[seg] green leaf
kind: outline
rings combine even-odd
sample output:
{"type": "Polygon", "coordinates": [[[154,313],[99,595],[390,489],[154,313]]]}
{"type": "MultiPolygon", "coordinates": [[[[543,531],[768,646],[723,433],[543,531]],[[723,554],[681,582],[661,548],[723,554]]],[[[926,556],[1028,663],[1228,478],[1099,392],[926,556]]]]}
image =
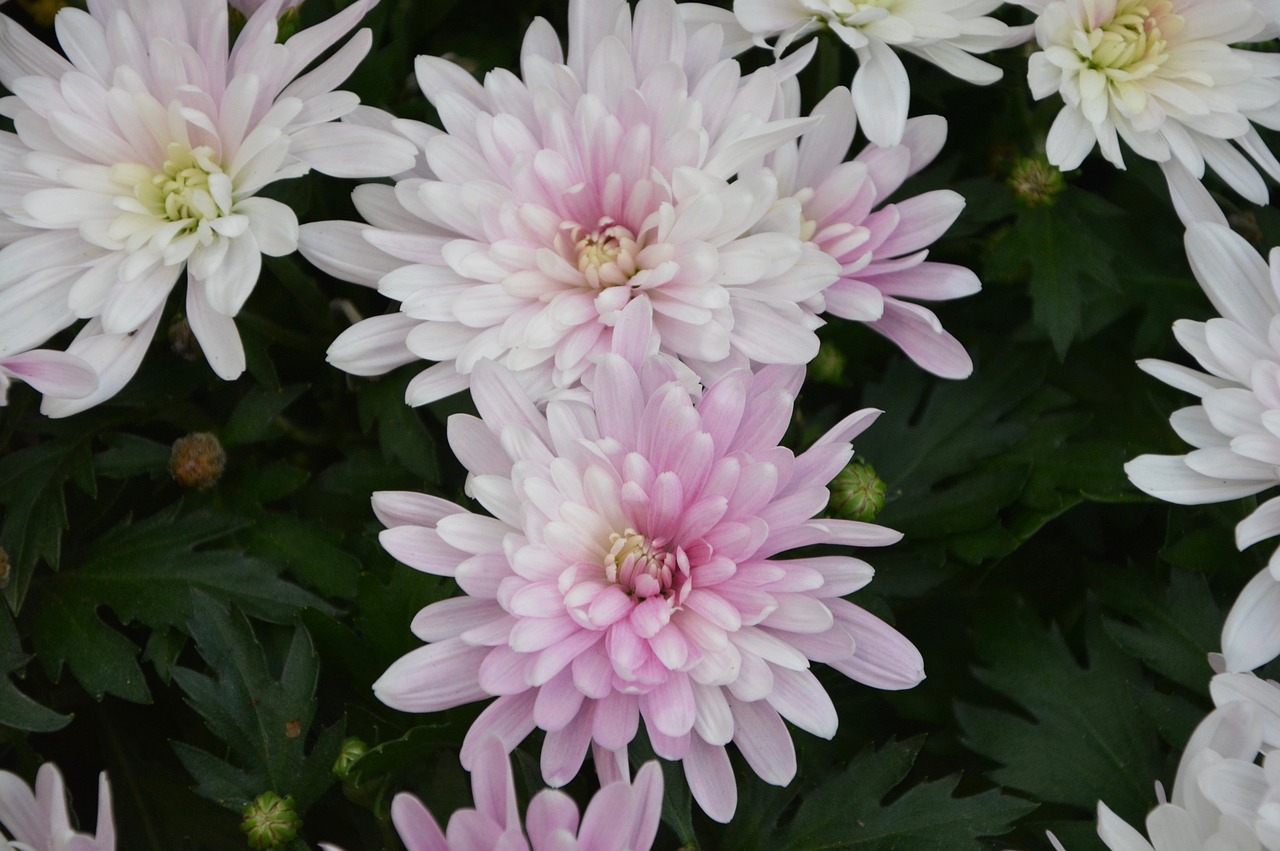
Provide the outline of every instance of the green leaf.
{"type": "Polygon", "coordinates": [[[1014,277],[1024,263],[1031,265],[1028,284],[1033,306],[1033,321],[1047,333],[1059,358],[1063,358],[1073,342],[1082,333],[1084,308],[1095,296],[1090,290],[1099,286],[1115,288],[1118,284],[1113,265],[1113,252],[1104,237],[1113,227],[1096,219],[1119,211],[1107,206],[1099,209],[1097,203],[1090,208],[1090,195],[1070,190],[1061,196],[1056,206],[1022,210],[1012,227],[992,248],[988,257],[987,273],[998,278],[1014,277]]]}
{"type": "Polygon", "coordinates": [[[113,433],[102,437],[108,448],[95,456],[94,460],[96,472],[101,476],[112,479],[123,479],[146,474],[155,479],[166,474],[171,456],[171,446],[127,433],[113,433]]]}
{"type": "Polygon", "coordinates": [[[1012,410],[1042,383],[1045,367],[1029,358],[1012,357],[981,370],[965,383],[934,381],[906,360],[895,360],[882,381],[867,387],[865,402],[886,412],[855,443],[855,450],[873,464],[893,497],[877,520],[914,537],[934,537],[982,528],[994,522],[999,509],[1017,496],[1027,472],[999,471],[973,481],[973,470],[982,462],[1005,453],[1028,433],[1029,425],[1010,417],[1012,410]]]}
{"type": "Polygon", "coordinates": [[[192,621],[187,625],[210,670],[206,674],[178,666],[172,673],[192,706],[203,717],[210,731],[227,745],[228,757],[225,761],[189,746],[179,746],[179,756],[198,782],[197,792],[235,810],[265,790],[293,796],[299,812],[305,812],[334,782],[330,769],[341,747],[344,724],[335,724],[319,735],[309,753],[306,745],[314,717],[319,661],[305,627],[295,627],[277,674],[268,663],[268,656],[246,617],[195,591],[192,621]]]}
{"type": "Polygon", "coordinates": [[[91,596],[64,589],[64,593],[53,593],[44,597],[34,615],[32,637],[39,658],[50,678],[57,683],[65,665],[90,695],[99,701],[107,693],[138,703],[151,703],[151,695],[137,660],[138,648],[132,641],[106,624],[99,615],[97,602],[91,596]]]}
{"type": "Polygon", "coordinates": [[[1149,808],[1150,788],[1162,767],[1155,734],[1136,697],[1149,687],[1142,681],[1138,666],[1109,641],[1094,617],[1087,635],[1089,667],[1079,665],[1056,628],[1046,629],[1032,610],[1022,602],[1009,606],[999,618],[985,618],[975,635],[978,655],[985,665],[975,672],[978,679],[1016,704],[1025,714],[963,705],[956,707],[966,746],[1003,766],[991,772],[992,780],[1025,793],[1038,801],[1061,803],[1091,810],[1101,798],[1124,818],[1140,819],[1149,808]]]}
{"type": "Polygon", "coordinates": [[[990,846],[978,840],[1011,831],[1014,821],[1035,809],[1035,804],[991,790],[961,799],[952,796],[961,777],[957,774],[940,780],[919,782],[888,803],[884,800],[902,782],[913,765],[924,739],[919,738],[902,742],[890,742],[878,750],[867,746],[842,773],[833,776],[804,798],[780,845],[787,851],[816,851],[820,849],[859,849],[863,851],[982,851],[990,846]]]}
{"type": "Polygon", "coordinates": [[[1134,570],[1101,569],[1093,573],[1090,583],[1104,604],[1129,620],[1108,618],[1104,622],[1108,634],[1120,647],[1158,673],[1207,698],[1209,680],[1213,673],[1207,662],[1207,654],[1219,646],[1223,617],[1202,574],[1174,568],[1167,583],[1144,579],[1134,570]]]}
{"type": "Polygon", "coordinates": [[[71,717],[60,714],[40,704],[21,692],[13,682],[10,677],[24,670],[30,657],[23,653],[15,621],[6,606],[0,605],[0,726],[35,732],[51,732],[62,728],[71,721],[71,717]]]}
{"type": "Polygon", "coordinates": [[[254,524],[254,536],[250,549],[272,558],[276,562],[286,566],[300,582],[326,596],[348,599],[355,597],[361,562],[340,547],[341,535],[326,527],[291,517],[272,515],[263,518],[254,524]]]}
{"type": "Polygon", "coordinates": [[[386,460],[397,464],[427,482],[433,483],[439,481],[439,471],[435,456],[433,439],[423,423],[419,411],[405,404],[404,392],[414,373],[408,370],[401,370],[394,375],[363,386],[359,398],[359,411],[361,426],[368,433],[376,424],[380,447],[386,460]]]}
{"type": "Polygon", "coordinates": [[[222,444],[228,448],[266,440],[277,436],[280,431],[274,420],[308,388],[306,384],[295,384],[281,389],[255,388],[245,395],[232,413],[220,436],[222,444]]]}
{"type": "Polygon", "coordinates": [[[5,598],[15,613],[20,613],[37,563],[42,560],[57,570],[61,557],[62,531],[68,527],[65,487],[68,480],[74,480],[82,490],[92,496],[95,492],[92,457],[89,450],[89,436],[85,435],[15,451],[0,459],[0,505],[6,509],[3,524],[0,528],[0,545],[7,551],[12,567],[10,581],[4,590],[5,598]]]}
{"type": "Polygon", "coordinates": [[[123,623],[140,622],[153,629],[184,627],[192,615],[191,590],[197,589],[265,620],[288,622],[304,607],[329,608],[320,598],[278,577],[281,565],[231,549],[199,549],[200,545],[222,538],[242,527],[242,521],[205,514],[181,515],[176,507],[136,524],[120,526],[104,535],[89,548],[77,569],[63,571],[49,580],[35,612],[32,637],[38,655],[51,677],[57,678],[64,664],[95,698],[107,692],[135,701],[150,701],[137,661],[138,646],[102,621],[97,612],[106,605],[123,623]]]}

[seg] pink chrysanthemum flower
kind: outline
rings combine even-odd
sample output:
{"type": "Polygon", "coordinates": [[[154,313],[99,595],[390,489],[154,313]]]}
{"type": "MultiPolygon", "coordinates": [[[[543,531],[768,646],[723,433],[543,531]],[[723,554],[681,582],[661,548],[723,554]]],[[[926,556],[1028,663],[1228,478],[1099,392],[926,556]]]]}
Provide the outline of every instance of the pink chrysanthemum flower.
{"type": "Polygon", "coordinates": [[[0,834],[0,850],[5,851],[116,851],[115,831],[111,808],[111,793],[105,772],[100,776],[97,829],[94,835],[76,832],[71,826],[62,776],[54,764],[45,762],[38,770],[34,792],[20,777],[6,771],[0,771],[0,825],[5,829],[0,834]],[[5,833],[9,834],[10,840],[6,841],[5,833]]]}
{"type": "Polygon", "coordinates": [[[870,408],[847,417],[799,457],[777,443],[788,426],[803,368],[782,366],[729,372],[700,395],[689,390],[668,360],[653,356],[651,307],[641,300],[625,310],[612,340],[616,352],[602,355],[585,385],[588,400],[553,398],[541,413],[508,370],[485,360],[476,366],[472,392],[482,419],[457,414],[448,421],[451,447],[470,472],[466,491],[494,516],[475,515],[443,499],[408,493],[376,493],[374,508],[387,527],[380,541],[399,560],[422,571],[454,577],[467,595],[427,606],[411,626],[427,644],[395,662],[374,686],[385,703],[407,711],[431,712],[498,695],[472,726],[463,749],[463,765],[471,765],[481,737],[493,733],[511,749],[536,727],[545,730],[542,776],[555,787],[574,777],[592,743],[598,771],[610,772],[643,721],[656,753],[682,762],[694,797],[711,817],[727,822],[736,809],[736,790],[726,746],[732,741],[762,779],[783,786],[795,773],[795,753],[783,719],[826,739],[837,729],[836,708],[809,667],[815,660],[876,688],[909,688],[923,677],[921,656],[901,634],[843,597],[868,583],[873,571],[863,560],[842,555],[779,559],[787,550],[813,545],[884,546],[901,535],[871,523],[815,518],[828,502],[827,484],[852,457],[849,441],[877,416],[870,408]]]}
{"type": "Polygon", "coordinates": [[[379,317],[356,325],[332,344],[329,360],[349,372],[368,375],[416,358],[438,361],[409,385],[408,403],[423,404],[466,388],[474,364],[487,357],[517,371],[535,396],[575,385],[597,354],[606,352],[619,312],[633,299],[652,303],[660,350],[695,364],[805,363],[817,353],[816,315],[798,303],[818,301],[839,270],[828,255],[790,235],[750,232],[777,199],[777,179],[765,171],[730,182],[739,169],[801,133],[812,121],[783,117],[779,80],[808,57],[742,77],[736,61],[720,58],[724,36],[718,24],[685,24],[672,0],[641,0],[633,16],[623,0],[572,0],[567,58],[549,24],[540,19],[527,31],[522,54],[523,80],[498,69],[480,83],[446,59],[421,56],[417,66],[420,87],[439,112],[447,133],[401,121],[393,125],[422,143],[426,164],[395,187],[360,187],[356,205],[373,227],[331,221],[303,227],[302,253],[327,272],[371,286],[401,303],[401,317],[379,317]]]}
{"type": "MultiPolygon", "coordinates": [[[[1186,246],[1193,273],[1221,316],[1202,323],[1181,319],[1173,325],[1176,338],[1205,372],[1158,360],[1139,361],[1140,368],[1164,382],[1200,397],[1200,404],[1177,411],[1170,417],[1174,431],[1195,449],[1182,456],[1143,455],[1124,467],[1131,481],[1144,492],[1170,502],[1190,505],[1226,501],[1254,495],[1280,483],[1280,249],[1272,249],[1269,264],[1240,236],[1221,224],[1199,223],[1187,229],[1186,246]]],[[[1280,549],[1271,555],[1270,565],[1244,588],[1228,616],[1223,633],[1223,651],[1228,671],[1248,671],[1280,654],[1280,549]]],[[[1236,544],[1242,549],[1280,534],[1280,498],[1273,496],[1236,526],[1236,544]]]]}
{"type": "Polygon", "coordinates": [[[413,145],[383,130],[331,121],[357,109],[355,94],[333,91],[369,49],[372,35],[363,30],[309,74],[301,72],[355,25],[376,0],[360,0],[330,20],[277,45],[278,0],[266,3],[251,17],[229,51],[228,14],[224,0],[153,3],[142,0],[91,0],[88,12],[66,7],[55,20],[65,58],[0,14],[0,83],[15,94],[0,106],[18,132],[0,134],[0,358],[35,347],[81,318],[89,320],[68,350],[95,367],[101,378],[97,391],[77,400],[45,400],[43,411],[58,417],[92,406],[115,394],[136,371],[175,283],[187,269],[186,319],[216,373],[230,380],[244,371],[244,353],[233,319],[257,282],[262,257],[289,254],[297,245],[297,219],[287,205],[255,195],[266,184],[316,170],[351,177],[396,173],[413,163],[413,145]]]}
{"type": "Polygon", "coordinates": [[[943,328],[933,312],[906,299],[945,300],[979,292],[982,284],[970,270],[955,265],[926,261],[927,247],[952,225],[964,207],[964,198],[952,190],[937,190],[872,210],[898,189],[904,180],[932,161],[946,140],[946,122],[938,115],[908,120],[901,144],[890,147],[868,146],[851,161],[844,162],[859,123],[847,90],[837,87],[816,106],[812,115],[823,120],[798,143],[782,147],[766,161],[777,175],[782,200],[758,228],[788,233],[815,245],[840,263],[840,279],[822,292],[827,314],[864,322],[894,342],[920,366],[944,378],[965,378],[972,372],[972,362],[961,344],[943,328]]]}
{"type": "MultiPolygon", "coordinates": [[[[620,779],[601,787],[581,815],[572,799],[557,790],[545,790],[532,797],[522,831],[508,752],[499,739],[491,735],[478,744],[471,778],[475,808],[453,812],[445,831],[418,798],[406,793],[397,794],[391,805],[392,820],[407,851],[623,851],[649,851],[659,827],[663,782],[659,763],[649,762],[638,771],[634,784],[620,779]]],[[[322,846],[329,851],[341,851],[333,846],[322,846]]]]}

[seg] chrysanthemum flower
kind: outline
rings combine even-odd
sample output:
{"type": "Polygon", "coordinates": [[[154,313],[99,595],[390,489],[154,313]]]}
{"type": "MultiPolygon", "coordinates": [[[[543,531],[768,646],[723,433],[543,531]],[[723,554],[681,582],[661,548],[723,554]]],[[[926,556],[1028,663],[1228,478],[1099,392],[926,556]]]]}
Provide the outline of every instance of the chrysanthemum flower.
{"type": "Polygon", "coordinates": [[[1280,180],[1280,164],[1267,148],[1251,122],[1272,128],[1280,127],[1280,56],[1234,48],[1231,44],[1264,40],[1274,31],[1250,0],[1013,0],[1039,14],[1034,29],[1041,50],[1030,58],[1029,83],[1037,100],[1059,93],[1065,103],[1049,133],[1046,152],[1050,162],[1065,170],[1076,168],[1096,145],[1107,160],[1123,169],[1121,140],[1138,155],[1162,164],[1180,214],[1185,220],[1223,220],[1211,199],[1198,185],[1207,164],[1236,191],[1254,203],[1267,204],[1268,192],[1258,167],[1280,180]]]}
{"type": "MultiPolygon", "coordinates": [[[[1195,448],[1184,456],[1143,455],[1125,465],[1130,480],[1144,492],[1167,501],[1187,505],[1220,502],[1257,494],[1280,482],[1280,310],[1280,249],[1272,249],[1270,267],[1244,239],[1223,225],[1201,223],[1189,227],[1185,240],[1192,271],[1221,316],[1202,323],[1181,319],[1173,325],[1177,340],[1199,363],[1205,372],[1158,360],[1139,361],[1140,368],[1164,382],[1200,397],[1201,404],[1174,412],[1170,421],[1177,434],[1195,448]]],[[[1271,557],[1269,566],[1244,588],[1229,614],[1223,633],[1223,652],[1229,671],[1252,670],[1280,653],[1280,549],[1271,557]]],[[[1280,497],[1267,500],[1236,526],[1236,544],[1242,549],[1280,534],[1280,497]]]]}
{"type": "Polygon", "coordinates": [[[727,822],[736,808],[736,789],[725,745],[734,742],[752,769],[769,783],[785,785],[795,773],[795,753],[783,719],[828,739],[838,726],[834,705],[809,667],[816,660],[875,688],[909,688],[923,678],[921,655],[886,623],[841,597],[869,583],[873,571],[864,561],[839,554],[782,560],[785,551],[811,545],[883,546],[901,535],[871,523],[815,518],[828,501],[827,484],[851,459],[849,440],[876,418],[872,409],[850,415],[799,457],[777,444],[788,424],[803,368],[778,366],[730,372],[699,394],[690,391],[667,360],[653,356],[650,304],[638,301],[624,311],[613,339],[616,352],[602,355],[585,385],[588,400],[552,399],[541,413],[508,370],[485,360],[477,365],[471,390],[482,419],[457,414],[448,421],[451,447],[470,472],[466,491],[494,516],[476,515],[440,498],[408,493],[376,493],[374,509],[388,527],[380,541],[399,560],[419,570],[454,577],[467,595],[427,606],[411,627],[427,644],[395,662],[374,686],[385,703],[407,711],[432,712],[497,695],[473,725],[462,750],[463,765],[472,765],[478,741],[492,732],[511,749],[535,728],[543,728],[542,776],[555,787],[574,777],[592,743],[598,772],[622,758],[642,719],[656,753],[683,764],[694,797],[711,817],[727,822]]]}
{"type": "MultiPolygon", "coordinates": [[[[663,781],[660,766],[654,761],[642,766],[633,783],[620,779],[601,787],[581,815],[572,799],[557,790],[545,790],[532,797],[522,829],[507,750],[499,739],[491,736],[477,744],[472,779],[475,808],[453,812],[445,831],[418,798],[406,793],[397,794],[390,809],[395,828],[408,851],[633,851],[649,851],[659,827],[663,781]]],[[[330,851],[340,851],[332,846],[323,846],[330,851]]]]}
{"type": "Polygon", "coordinates": [[[1165,801],[1162,788],[1157,785],[1161,803],[1146,818],[1148,839],[1118,816],[1101,801],[1098,806],[1098,835],[1111,851],[1182,851],[1186,849],[1219,849],[1223,851],[1261,851],[1278,846],[1272,842],[1259,843],[1260,834],[1251,822],[1240,819],[1237,812],[1243,790],[1222,788],[1222,767],[1256,759],[1262,744],[1262,725],[1257,707],[1244,702],[1234,702],[1211,712],[1194,731],[1180,761],[1170,800],[1165,801]]]}
{"type": "Polygon", "coordinates": [[[395,188],[368,185],[356,192],[357,207],[373,227],[334,221],[304,227],[301,251],[326,272],[371,286],[401,303],[401,318],[378,317],[356,325],[333,344],[329,361],[355,374],[377,373],[415,357],[437,361],[408,387],[409,404],[424,404],[465,388],[476,362],[489,357],[520,373],[533,394],[547,394],[577,383],[594,356],[606,351],[620,311],[634,299],[652,303],[660,351],[712,369],[755,362],[803,364],[816,355],[818,318],[800,303],[821,302],[821,291],[836,279],[838,265],[817,247],[781,233],[749,233],[777,200],[777,181],[765,171],[730,182],[737,171],[812,126],[809,119],[782,118],[779,76],[794,72],[797,62],[742,77],[735,61],[720,59],[723,34],[717,25],[686,26],[672,0],[642,0],[633,16],[623,0],[575,0],[571,3],[568,55],[546,21],[536,21],[526,35],[522,56],[523,80],[497,69],[482,84],[444,58],[420,57],[418,83],[440,114],[447,133],[402,121],[393,124],[422,143],[426,158],[418,177],[402,179],[395,188]]]}
{"type": "Polygon", "coordinates": [[[76,832],[71,825],[63,779],[56,766],[46,762],[38,770],[34,792],[20,777],[6,771],[0,771],[0,825],[5,829],[0,834],[0,847],[7,851],[115,851],[116,841],[111,806],[111,793],[105,772],[100,776],[97,827],[94,835],[76,832]],[[10,841],[5,841],[7,832],[10,841]]]}
{"type": "Polygon", "coordinates": [[[760,41],[777,35],[775,50],[780,53],[797,39],[825,26],[855,51],[860,65],[851,84],[852,98],[867,138],[883,148],[900,144],[905,130],[910,97],[910,83],[906,70],[894,49],[909,52],[972,84],[986,85],[1001,79],[1002,70],[972,55],[1016,44],[1031,36],[1028,28],[1013,28],[988,15],[1002,5],[1001,0],[735,0],[733,10],[741,25],[760,41]]]}
{"type": "Polygon", "coordinates": [[[982,286],[972,271],[955,265],[926,261],[928,246],[952,225],[964,207],[964,198],[952,190],[933,191],[873,210],[900,187],[904,180],[932,161],[946,140],[946,121],[936,115],[909,120],[901,144],[890,147],[869,146],[850,162],[844,162],[861,116],[856,115],[847,90],[837,87],[816,106],[812,115],[823,120],[798,143],[784,146],[768,158],[784,197],[758,228],[790,234],[811,243],[835,259],[840,267],[840,279],[823,292],[826,313],[862,322],[895,342],[907,355],[928,371],[947,378],[967,378],[973,364],[961,344],[943,328],[933,312],[906,299],[943,300],[975,294],[982,286]]]}
{"type": "Polygon", "coordinates": [[[279,257],[297,248],[297,220],[288,206],[254,195],[272,181],[301,175],[311,168],[339,176],[370,176],[401,171],[413,163],[413,146],[380,129],[329,122],[357,108],[356,95],[333,91],[369,49],[372,36],[364,30],[308,74],[302,71],[355,25],[375,0],[359,0],[340,14],[281,45],[276,43],[279,0],[262,5],[228,51],[228,12],[224,0],[191,0],[160,4],[136,0],[93,0],[88,11],[62,9],[55,24],[66,59],[0,15],[0,82],[15,94],[0,107],[14,122],[17,133],[0,133],[0,246],[0,358],[38,346],[80,318],[90,319],[68,350],[92,365],[102,377],[97,391],[75,401],[46,399],[43,411],[59,417],[91,406],[115,394],[138,368],[174,284],[187,269],[186,317],[214,371],[230,380],[244,370],[244,353],[233,320],[256,284],[263,254],[279,257]]]}

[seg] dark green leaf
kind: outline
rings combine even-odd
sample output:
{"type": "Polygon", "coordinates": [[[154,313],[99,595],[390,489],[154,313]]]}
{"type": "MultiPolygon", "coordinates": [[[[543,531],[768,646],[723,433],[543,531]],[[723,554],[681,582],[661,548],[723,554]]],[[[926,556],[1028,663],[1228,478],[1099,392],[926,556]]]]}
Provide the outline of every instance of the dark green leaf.
{"type": "Polygon", "coordinates": [[[820,849],[864,849],[868,851],[982,851],[988,846],[978,840],[1007,833],[1015,820],[1035,809],[1034,804],[992,790],[964,798],[953,797],[960,775],[915,784],[887,804],[885,800],[912,768],[923,739],[890,743],[877,750],[867,746],[842,773],[835,775],[805,797],[780,846],[789,851],[816,851],[820,849]]]}
{"type": "Polygon", "coordinates": [[[321,734],[308,754],[307,743],[314,716],[319,663],[306,629],[297,625],[278,673],[271,670],[265,652],[247,618],[196,591],[189,629],[210,669],[206,674],[180,667],[174,669],[174,677],[213,734],[226,743],[229,755],[225,766],[209,754],[196,755],[190,746],[179,751],[198,782],[198,791],[234,809],[266,790],[293,795],[299,812],[305,812],[333,782],[331,767],[341,747],[342,724],[335,725],[321,734]]]}
{"type": "Polygon", "coordinates": [[[1003,766],[990,773],[994,781],[1029,794],[1033,799],[1092,809],[1100,798],[1126,818],[1140,818],[1150,806],[1150,788],[1161,767],[1155,734],[1138,705],[1137,694],[1146,689],[1137,666],[1111,643],[1095,621],[1088,636],[1089,668],[1080,667],[1055,627],[1047,630],[1030,608],[1019,602],[998,619],[985,619],[974,637],[983,667],[976,672],[978,679],[1011,700],[1025,712],[1027,717],[996,709],[959,706],[957,712],[967,746],[1003,766]]]}

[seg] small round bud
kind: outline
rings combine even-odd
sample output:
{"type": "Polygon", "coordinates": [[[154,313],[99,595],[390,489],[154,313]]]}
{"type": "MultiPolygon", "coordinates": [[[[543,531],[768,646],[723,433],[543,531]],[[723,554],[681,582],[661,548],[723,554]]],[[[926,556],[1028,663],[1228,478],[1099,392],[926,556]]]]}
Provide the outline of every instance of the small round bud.
{"type": "Polygon", "coordinates": [[[11,574],[11,561],[6,551],[0,547],[0,590],[4,590],[9,585],[11,574]]]}
{"type": "Polygon", "coordinates": [[[248,846],[259,851],[268,851],[281,848],[295,838],[302,823],[294,808],[292,797],[286,796],[282,798],[275,792],[265,792],[244,808],[241,829],[246,833],[248,846]]]}
{"type": "Polygon", "coordinates": [[[348,737],[342,744],[340,753],[333,766],[332,771],[335,776],[341,780],[347,780],[354,766],[368,751],[368,746],[364,741],[356,737],[348,737]]]}
{"type": "Polygon", "coordinates": [[[1015,162],[1010,173],[1008,184],[1020,202],[1027,207],[1035,207],[1052,206],[1065,187],[1065,180],[1061,171],[1041,157],[1024,157],[1015,162]]]}
{"type": "Polygon", "coordinates": [[[886,500],[886,485],[877,475],[873,467],[865,462],[855,460],[837,475],[830,485],[829,512],[842,518],[866,522],[872,521],[883,508],[886,500]]]}
{"type": "Polygon", "coordinates": [[[207,490],[217,483],[224,471],[227,459],[226,453],[216,436],[207,432],[194,432],[175,441],[172,448],[169,470],[172,476],[182,487],[190,489],[207,490]]]}

